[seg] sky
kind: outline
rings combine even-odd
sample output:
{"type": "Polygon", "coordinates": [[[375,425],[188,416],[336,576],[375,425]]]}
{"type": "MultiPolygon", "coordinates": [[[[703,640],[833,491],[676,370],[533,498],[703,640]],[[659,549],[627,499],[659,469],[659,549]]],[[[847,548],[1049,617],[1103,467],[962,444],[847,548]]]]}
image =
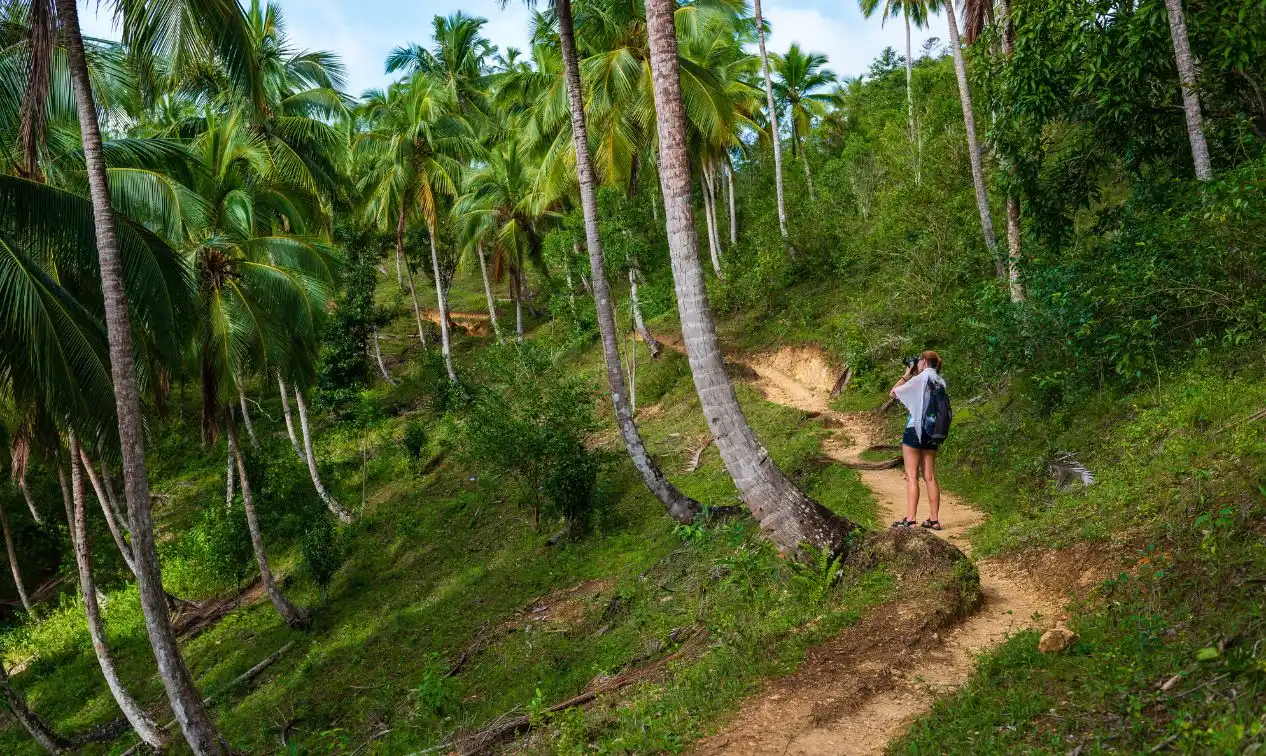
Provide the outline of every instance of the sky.
{"type": "MultiPolygon", "coordinates": [[[[497,46],[527,48],[529,9],[522,0],[510,0],[503,11],[493,0],[279,0],[293,44],[298,48],[330,50],[339,54],[347,67],[348,91],[356,95],[369,88],[385,86],[391,78],[384,73],[383,62],[389,49],[412,41],[430,45],[431,20],[437,15],[447,15],[458,10],[488,19],[483,32],[497,46]]],[[[863,19],[855,0],[766,0],[761,7],[773,30],[766,44],[770,52],[783,52],[794,41],[807,51],[826,53],[829,59],[828,67],[842,77],[864,74],[873,59],[888,45],[904,54],[904,29],[901,19],[891,19],[881,26],[879,18],[863,19]]],[[[118,38],[108,14],[98,12],[98,0],[80,0],[81,24],[85,35],[106,38],[118,38]]],[[[913,47],[916,58],[923,41],[929,37],[947,38],[943,15],[934,16],[929,29],[914,30],[913,47]]]]}

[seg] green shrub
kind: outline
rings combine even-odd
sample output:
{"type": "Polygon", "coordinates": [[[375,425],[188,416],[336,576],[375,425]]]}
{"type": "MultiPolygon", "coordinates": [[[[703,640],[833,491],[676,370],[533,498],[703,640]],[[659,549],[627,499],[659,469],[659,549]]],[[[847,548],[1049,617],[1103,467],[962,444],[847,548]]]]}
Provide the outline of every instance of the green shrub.
{"type": "Polygon", "coordinates": [[[240,587],[242,580],[254,569],[254,560],[248,527],[239,494],[230,508],[222,501],[213,501],[202,507],[194,528],[186,534],[182,542],[188,550],[187,555],[191,563],[198,566],[208,584],[230,585],[240,587]]]}
{"type": "Polygon", "coordinates": [[[428,440],[425,426],[420,417],[410,417],[405,424],[402,439],[403,447],[413,461],[421,461],[422,452],[428,440]]]}
{"type": "Polygon", "coordinates": [[[330,516],[324,512],[309,523],[299,540],[299,552],[303,569],[310,579],[320,588],[322,601],[326,599],[328,588],[345,557],[345,548],[341,537],[330,516]]]}

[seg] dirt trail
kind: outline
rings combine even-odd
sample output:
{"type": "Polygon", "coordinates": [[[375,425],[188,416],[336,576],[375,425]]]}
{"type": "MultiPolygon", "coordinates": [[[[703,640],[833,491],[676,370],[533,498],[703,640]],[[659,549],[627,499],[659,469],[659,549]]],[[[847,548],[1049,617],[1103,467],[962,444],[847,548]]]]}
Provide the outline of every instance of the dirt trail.
{"type": "MultiPolygon", "coordinates": [[[[938,637],[939,646],[894,655],[889,661],[867,658],[859,652],[856,667],[829,652],[810,659],[783,684],[771,685],[746,701],[728,726],[696,746],[696,754],[878,754],[917,717],[928,710],[936,696],[962,685],[974,668],[976,656],[1022,629],[1051,627],[1061,616],[1061,600],[1038,590],[1016,571],[988,559],[976,562],[985,599],[977,612],[938,637]],[[851,698],[843,714],[822,716],[840,698],[851,698]],[[881,680],[873,685],[847,679],[853,677],[881,680]],[[811,668],[820,661],[831,674],[811,668]]],[[[843,462],[855,462],[866,447],[883,441],[878,420],[869,413],[835,412],[828,407],[829,391],[837,376],[816,349],[790,348],[744,361],[756,377],[749,381],[770,401],[823,415],[835,432],[821,446],[826,455],[843,462]]],[[[904,517],[906,480],[902,469],[859,470],[862,480],[876,495],[885,524],[904,517]]],[[[940,516],[944,530],[937,533],[970,554],[966,531],[983,521],[983,514],[952,495],[943,493],[940,516]]],[[[888,621],[894,634],[903,631],[900,616],[888,621]]],[[[927,517],[926,490],[920,502],[920,519],[927,517]]]]}

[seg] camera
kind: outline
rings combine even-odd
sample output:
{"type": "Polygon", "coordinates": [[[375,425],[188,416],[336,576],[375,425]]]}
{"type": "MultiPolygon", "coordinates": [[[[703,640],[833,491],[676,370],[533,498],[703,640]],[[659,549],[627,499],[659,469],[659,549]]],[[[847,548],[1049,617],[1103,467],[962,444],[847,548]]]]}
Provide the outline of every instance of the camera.
{"type": "Polygon", "coordinates": [[[917,356],[909,356],[902,358],[902,364],[909,368],[915,368],[921,357],[916,355],[917,356]]]}

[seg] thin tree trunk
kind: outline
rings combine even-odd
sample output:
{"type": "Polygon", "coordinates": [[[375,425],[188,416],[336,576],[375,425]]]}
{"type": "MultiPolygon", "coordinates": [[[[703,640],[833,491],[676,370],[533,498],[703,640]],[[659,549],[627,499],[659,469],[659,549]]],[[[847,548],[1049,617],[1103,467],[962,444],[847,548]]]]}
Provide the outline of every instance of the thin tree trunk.
{"type": "Polygon", "coordinates": [[[72,522],[74,515],[70,479],[64,465],[59,460],[58,469],[58,477],[59,485],[62,495],[64,508],[68,524],[72,522]]]}
{"type": "Polygon", "coordinates": [[[247,401],[243,390],[241,390],[239,381],[239,402],[244,424],[251,442],[252,448],[258,451],[260,446],[251,421],[248,409],[247,401]]]}
{"type": "Polygon", "coordinates": [[[606,276],[604,254],[599,232],[596,180],[589,148],[578,59],[574,37],[570,0],[556,0],[555,9],[559,24],[564,76],[569,102],[575,154],[596,312],[606,369],[616,421],[634,465],[651,491],[658,497],[672,517],[680,522],[690,523],[700,508],[698,503],[681,493],[664,475],[646,448],[634,422],[626,397],[624,382],[619,356],[618,338],[609,284],[606,276]]]}
{"type": "Polygon", "coordinates": [[[404,288],[403,263],[403,244],[398,244],[396,250],[396,268],[398,280],[398,284],[402,289],[404,288]]]}
{"type": "MultiPolygon", "coordinates": [[[[425,329],[411,268],[406,263],[404,267],[420,341],[424,349],[427,347],[425,329]]],[[[403,256],[403,241],[405,226],[405,215],[403,209],[399,212],[396,237],[396,243],[398,259],[403,256]]]]}
{"type": "Polygon", "coordinates": [[[117,519],[123,527],[125,531],[130,527],[129,522],[128,514],[121,505],[120,501],[116,494],[112,478],[109,472],[105,459],[103,457],[99,462],[101,474],[101,481],[107,496],[110,506],[114,513],[117,519]]]}
{"type": "Polygon", "coordinates": [[[101,507],[109,529],[119,551],[129,570],[135,575],[136,569],[133,553],[124,536],[114,513],[108,503],[108,499],[101,482],[96,473],[91,460],[84,448],[80,446],[78,459],[74,459],[72,451],[72,464],[77,464],[81,462],[87,473],[88,478],[101,507]]]}
{"type": "Polygon", "coordinates": [[[21,695],[12,685],[2,661],[0,661],[0,690],[10,710],[41,748],[51,754],[59,755],[71,753],[74,748],[73,744],[56,733],[28,708],[21,695]]]}
{"type": "Polygon", "coordinates": [[[802,143],[799,156],[803,164],[809,196],[811,201],[815,201],[815,192],[807,150],[802,143]]]}
{"type": "Polygon", "coordinates": [[[32,517],[36,523],[42,527],[47,523],[38,509],[31,493],[24,473],[18,480],[18,487],[21,492],[32,517]]]}
{"type": "Polygon", "coordinates": [[[715,275],[719,278],[723,278],[717,247],[717,236],[713,211],[713,200],[706,168],[702,173],[702,190],[705,218],[705,225],[711,262],[715,275]]]}
{"type": "Polygon", "coordinates": [[[231,509],[235,493],[235,461],[231,449],[226,448],[226,508],[231,509]]]}
{"type": "Polygon", "coordinates": [[[802,544],[839,554],[846,549],[848,536],[857,526],[820,505],[797,489],[777,467],[748,424],[725,369],[709,307],[698,252],[698,243],[692,214],[686,120],[679,79],[673,0],[646,0],[646,10],[655,106],[660,144],[660,174],[665,203],[670,254],[686,350],[704,414],[723,460],[743,499],[772,541],[786,553],[803,554],[802,544]]]}
{"type": "Polygon", "coordinates": [[[509,284],[515,307],[516,329],[516,339],[521,344],[524,340],[524,326],[522,302],[522,293],[519,279],[518,272],[512,268],[509,284]]]}
{"type": "Polygon", "coordinates": [[[261,580],[272,603],[285,623],[292,628],[304,627],[308,624],[309,618],[306,612],[292,604],[284,595],[276,583],[269,564],[265,547],[259,525],[244,459],[239,446],[231,408],[226,416],[226,426],[229,448],[236,462],[236,466],[241,485],[242,497],[252,546],[260,572],[261,580]]]}
{"type": "Polygon", "coordinates": [[[457,383],[458,381],[451,354],[451,344],[449,326],[449,317],[446,298],[445,286],[441,276],[435,237],[437,232],[433,227],[429,231],[431,258],[432,260],[435,286],[440,319],[442,354],[447,374],[451,382],[457,383]]]}
{"type": "Polygon", "coordinates": [[[906,56],[905,65],[906,71],[908,123],[909,136],[914,154],[914,170],[916,185],[921,184],[921,145],[916,134],[912,76],[912,36],[909,11],[908,6],[902,5],[905,26],[906,46],[906,56]]]}
{"type": "MultiPolygon", "coordinates": [[[[767,100],[767,105],[770,121],[771,137],[775,166],[776,201],[781,235],[786,244],[788,238],[788,231],[785,207],[781,149],[775,100],[773,93],[771,71],[765,43],[765,34],[760,0],[754,0],[755,21],[757,33],[758,45],[767,100]]],[[[662,179],[662,165],[661,167],[661,183],[662,179]]]]}
{"type": "Polygon", "coordinates": [[[495,304],[487,268],[482,242],[477,242],[477,251],[483,284],[488,306],[490,322],[496,340],[500,343],[504,340],[497,320],[495,304]]]}
{"type": "MultiPolygon", "coordinates": [[[[1011,302],[1019,302],[1024,300],[1024,291],[1019,274],[1019,266],[1021,255],[1021,236],[1019,199],[1013,188],[1009,188],[1006,197],[1007,239],[1008,245],[1007,276],[1011,302]]],[[[1014,28],[1011,17],[1009,0],[997,0],[997,21],[1002,30],[1001,39],[1002,53],[1010,58],[1014,47],[1014,28]]],[[[1014,174],[1014,168],[1009,159],[999,151],[999,157],[1003,170],[1009,175],[1014,174]]]]}
{"type": "Polygon", "coordinates": [[[1180,81],[1186,121],[1195,172],[1199,181],[1210,181],[1213,176],[1211,161],[1204,131],[1203,118],[1199,96],[1195,62],[1189,44],[1188,34],[1181,0],[1165,0],[1177,67],[1180,81]]]}
{"type": "Polygon", "coordinates": [[[295,397],[299,415],[306,462],[310,473],[310,477],[319,496],[329,509],[335,515],[345,524],[351,523],[354,519],[352,513],[338,503],[327,490],[322,481],[319,474],[311,434],[306,402],[301,391],[296,386],[295,391],[295,397]]]}
{"type": "MultiPolygon", "coordinates": [[[[288,395],[288,387],[283,377],[278,372],[278,382],[284,419],[289,439],[299,459],[306,462],[306,455],[297,438],[288,395]]],[[[232,462],[230,457],[229,476],[231,478],[232,462]]],[[[375,330],[375,347],[377,350],[377,334],[375,330]]]]}
{"type": "Polygon", "coordinates": [[[3,536],[8,559],[10,564],[12,574],[19,597],[26,612],[36,623],[40,621],[34,611],[25,588],[17,558],[13,539],[7,515],[2,505],[0,505],[0,526],[3,530],[3,536]]]}
{"type": "Polygon", "coordinates": [[[647,346],[652,359],[657,359],[662,350],[662,346],[646,326],[643,318],[638,295],[638,286],[640,273],[636,267],[631,267],[629,273],[631,306],[636,330],[640,334],[643,341],[647,346]]]}
{"type": "Polygon", "coordinates": [[[728,192],[730,241],[732,246],[737,245],[737,221],[735,199],[735,195],[732,166],[726,165],[725,172],[728,192]]]}
{"type": "Polygon", "coordinates": [[[109,649],[100,610],[92,568],[91,545],[86,528],[86,517],[80,447],[75,434],[71,432],[68,439],[72,464],[70,473],[74,516],[69,522],[86,617],[93,648],[108,687],[123,714],[141,739],[155,749],[162,749],[168,741],[168,734],[154,722],[124,686],[119,676],[109,649]]]}
{"type": "MultiPolygon", "coordinates": [[[[976,133],[973,110],[963,52],[960,42],[955,9],[952,0],[946,0],[946,13],[950,38],[950,45],[954,61],[967,139],[974,186],[984,239],[989,252],[994,255],[996,262],[1002,267],[1001,259],[997,257],[996,237],[992,223],[983,170],[982,156],[976,133]]],[[[1005,269],[1000,273],[1005,277],[1005,269]]]]}
{"type": "Polygon", "coordinates": [[[154,542],[143,440],[143,426],[129,313],[123,284],[124,276],[93,93],[82,39],[75,0],[56,0],[57,12],[69,60],[93,210],[110,359],[114,389],[128,511],[130,519],[141,606],[157,664],[173,712],[194,755],[223,754],[227,749],[206,709],[184,663],[170,621],[154,542]]]}
{"type": "MultiPolygon", "coordinates": [[[[397,385],[397,381],[391,377],[386,366],[381,352],[378,332],[376,328],[372,332],[375,357],[382,376],[387,383],[393,386],[397,385]]],[[[295,441],[293,433],[292,421],[287,413],[287,421],[290,425],[291,441],[295,441]]],[[[294,448],[299,451],[297,443],[294,448]]],[[[283,395],[283,401],[286,401],[284,394],[283,395]]]]}

